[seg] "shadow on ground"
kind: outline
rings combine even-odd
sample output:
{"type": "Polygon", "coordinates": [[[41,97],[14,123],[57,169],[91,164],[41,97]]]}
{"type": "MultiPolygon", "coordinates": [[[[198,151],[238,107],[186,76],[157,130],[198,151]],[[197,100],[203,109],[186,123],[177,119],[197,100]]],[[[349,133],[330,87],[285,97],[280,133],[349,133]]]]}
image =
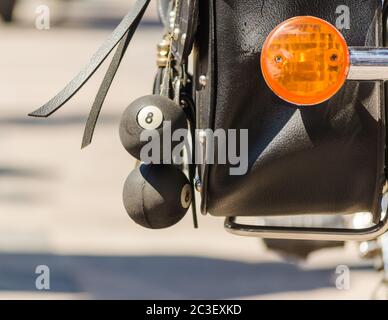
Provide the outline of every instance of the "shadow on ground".
{"type": "Polygon", "coordinates": [[[225,299],[292,291],[302,291],[334,287],[335,270],[329,269],[304,270],[295,265],[284,263],[248,263],[199,257],[157,256],[132,256],[128,257],[106,256],[69,256],[17,254],[0,254],[0,291],[35,291],[35,268],[39,265],[47,265],[51,270],[51,292],[80,293],[88,293],[92,298],[100,299],[225,299]]]}

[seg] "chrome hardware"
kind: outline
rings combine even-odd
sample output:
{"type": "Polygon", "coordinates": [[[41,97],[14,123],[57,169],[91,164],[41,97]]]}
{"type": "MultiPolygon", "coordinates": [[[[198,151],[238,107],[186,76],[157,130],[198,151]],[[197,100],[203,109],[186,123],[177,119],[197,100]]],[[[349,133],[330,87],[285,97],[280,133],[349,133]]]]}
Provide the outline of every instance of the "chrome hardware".
{"type": "Polygon", "coordinates": [[[265,238],[270,239],[281,239],[321,241],[366,241],[375,239],[381,236],[388,231],[388,215],[386,215],[384,219],[377,224],[371,227],[362,229],[319,228],[293,227],[258,226],[240,224],[236,222],[236,217],[227,218],[225,222],[225,229],[232,234],[241,236],[265,238]]]}
{"type": "Polygon", "coordinates": [[[202,87],[206,87],[207,83],[207,79],[208,80],[206,75],[201,75],[199,78],[199,83],[202,87]]]}
{"type": "Polygon", "coordinates": [[[202,192],[202,182],[201,180],[197,178],[195,181],[195,188],[197,192],[202,192]]]}
{"type": "Polygon", "coordinates": [[[169,59],[170,48],[171,44],[170,38],[169,36],[165,36],[157,46],[157,65],[159,68],[163,68],[167,67],[169,59]]]}
{"type": "Polygon", "coordinates": [[[351,64],[348,80],[369,81],[388,80],[388,48],[357,47],[349,47],[350,56],[350,60],[351,64]]]}

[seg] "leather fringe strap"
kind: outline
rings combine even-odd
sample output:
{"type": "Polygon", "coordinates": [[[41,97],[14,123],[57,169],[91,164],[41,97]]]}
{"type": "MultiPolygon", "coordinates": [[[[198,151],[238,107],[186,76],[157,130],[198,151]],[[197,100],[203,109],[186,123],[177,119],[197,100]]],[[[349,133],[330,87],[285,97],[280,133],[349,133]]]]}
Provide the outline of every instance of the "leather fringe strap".
{"type": "Polygon", "coordinates": [[[117,45],[121,42],[118,48],[101,85],[93,105],[86,127],[82,146],[84,147],[90,144],[94,130],[101,108],[127,48],[151,0],[138,0],[131,11],[126,15],[122,21],[110,36],[92,57],[88,65],[85,66],[73,80],[68,83],[66,87],[47,103],[35,111],[29,114],[29,116],[36,117],[47,117],[51,115],[59,109],[75,95],[98,69],[117,45]]]}

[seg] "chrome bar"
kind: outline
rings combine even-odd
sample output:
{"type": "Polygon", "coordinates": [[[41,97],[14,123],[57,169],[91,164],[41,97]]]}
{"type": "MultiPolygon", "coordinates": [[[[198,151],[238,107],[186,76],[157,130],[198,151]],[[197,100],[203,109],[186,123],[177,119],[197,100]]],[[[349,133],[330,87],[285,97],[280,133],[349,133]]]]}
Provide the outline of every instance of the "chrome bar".
{"type": "Polygon", "coordinates": [[[351,64],[350,71],[348,76],[348,80],[369,81],[388,80],[388,48],[362,47],[349,47],[350,57],[350,62],[351,64]]]}
{"type": "Polygon", "coordinates": [[[350,57],[350,61],[352,66],[376,66],[380,67],[380,66],[384,67],[384,66],[388,67],[388,48],[361,47],[349,47],[350,57]]]}
{"type": "Polygon", "coordinates": [[[328,228],[317,228],[295,227],[256,226],[250,225],[240,224],[236,222],[237,218],[235,217],[226,218],[224,227],[227,231],[235,235],[250,237],[254,237],[271,239],[294,240],[327,241],[367,241],[375,239],[381,236],[388,231],[388,214],[386,214],[383,220],[371,227],[363,229],[350,229],[328,228]]]}

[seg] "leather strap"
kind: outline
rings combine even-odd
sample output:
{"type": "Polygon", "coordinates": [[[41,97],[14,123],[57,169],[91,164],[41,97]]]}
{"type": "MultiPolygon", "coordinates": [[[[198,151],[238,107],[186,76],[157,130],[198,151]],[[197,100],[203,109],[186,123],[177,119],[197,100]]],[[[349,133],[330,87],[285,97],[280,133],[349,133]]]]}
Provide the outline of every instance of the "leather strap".
{"type": "MultiPolygon", "coordinates": [[[[60,108],[76,94],[97,70],[120,41],[124,38],[127,33],[129,37],[134,31],[129,29],[133,28],[136,29],[136,27],[143,15],[151,0],[138,0],[131,11],[127,14],[111,35],[93,56],[89,64],[85,66],[77,76],[59,93],[47,103],[37,110],[29,114],[29,116],[38,117],[48,117],[60,108]]],[[[107,83],[110,81],[103,81],[107,83]]],[[[127,40],[130,40],[130,36],[127,40]]]]}
{"type": "Polygon", "coordinates": [[[121,41],[119,45],[108,69],[102,82],[92,107],[85,127],[83,139],[81,148],[84,148],[91,144],[96,126],[102,107],[112,83],[123,58],[130,42],[136,30],[139,23],[140,23],[141,17],[139,17],[132,28],[129,30],[121,41]]]}

